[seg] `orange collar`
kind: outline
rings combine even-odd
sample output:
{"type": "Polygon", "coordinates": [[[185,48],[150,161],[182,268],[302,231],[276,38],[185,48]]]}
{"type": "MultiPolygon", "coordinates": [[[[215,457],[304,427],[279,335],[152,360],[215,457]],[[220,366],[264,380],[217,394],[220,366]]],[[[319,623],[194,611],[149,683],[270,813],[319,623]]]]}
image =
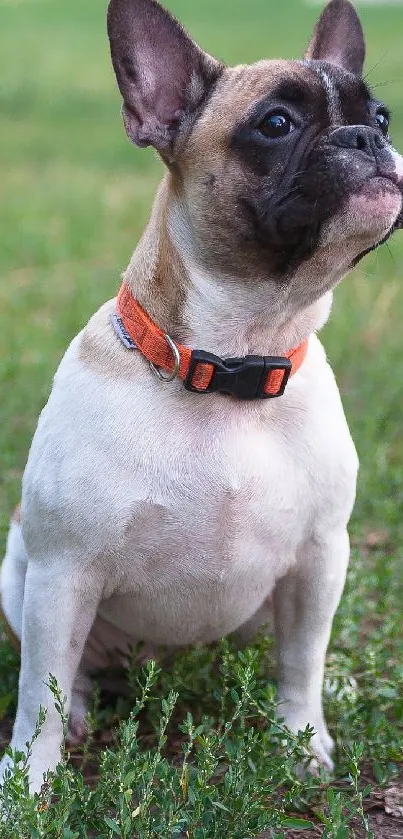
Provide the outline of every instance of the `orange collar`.
{"type": "Polygon", "coordinates": [[[207,393],[216,392],[230,394],[241,399],[272,398],[283,394],[289,377],[296,373],[304,361],[308,347],[308,340],[304,340],[301,344],[287,353],[285,357],[261,356],[246,356],[242,358],[222,359],[215,355],[203,351],[193,350],[173,340],[156,325],[147,313],[135,299],[127,283],[123,282],[117,297],[116,314],[112,314],[112,323],[120,339],[127,348],[139,350],[149,362],[151,367],[158,377],[165,381],[171,381],[177,376],[182,379],[187,390],[198,393],[207,393]],[[165,370],[166,376],[160,372],[165,370]]]}

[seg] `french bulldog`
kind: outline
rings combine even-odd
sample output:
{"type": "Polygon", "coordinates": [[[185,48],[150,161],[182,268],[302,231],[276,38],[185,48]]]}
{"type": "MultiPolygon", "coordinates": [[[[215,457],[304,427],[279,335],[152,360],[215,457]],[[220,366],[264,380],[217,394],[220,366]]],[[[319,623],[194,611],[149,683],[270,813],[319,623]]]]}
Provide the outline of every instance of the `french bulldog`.
{"type": "Polygon", "coordinates": [[[215,640],[239,630],[244,635],[262,621],[272,600],[277,648],[279,713],[292,733],[313,725],[312,758],[330,770],[332,746],[321,705],[324,664],[333,619],[343,588],[349,555],[348,522],[354,502],[358,464],[334,377],[316,333],[329,317],[334,287],[366,253],[384,241],[402,224],[403,160],[390,144],[388,110],[371,92],[362,76],[365,48],[359,17],[348,0],[333,0],[323,9],[303,60],[266,60],[230,68],[201,50],[173,17],[154,0],[111,0],[107,16],[112,60],[123,102],[123,121],[130,140],[139,146],[153,146],[167,166],[147,227],[129,263],[118,298],[105,303],[69,346],[56,374],[50,398],[39,419],[23,480],[21,513],[12,520],[1,576],[1,603],[8,624],[22,644],[18,707],[11,746],[21,750],[33,734],[40,704],[47,707],[47,718],[30,758],[30,789],[39,790],[45,772],[59,761],[63,729],[46,683],[51,672],[67,697],[72,737],[84,733],[89,674],[115,659],[123,661],[137,642],[171,649],[215,640]]]}

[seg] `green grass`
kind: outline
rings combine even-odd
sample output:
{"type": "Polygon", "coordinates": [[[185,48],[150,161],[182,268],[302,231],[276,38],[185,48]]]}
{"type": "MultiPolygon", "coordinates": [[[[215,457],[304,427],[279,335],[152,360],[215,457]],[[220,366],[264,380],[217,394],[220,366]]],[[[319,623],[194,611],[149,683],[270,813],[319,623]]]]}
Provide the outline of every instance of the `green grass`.
{"type": "MultiPolygon", "coordinates": [[[[402,402],[403,232],[376,255],[368,258],[337,291],[331,320],[322,337],[335,370],[361,462],[357,501],[351,525],[354,546],[347,587],[337,616],[328,657],[328,678],[333,688],[326,700],[328,720],[338,745],[338,765],[333,783],[318,778],[302,783],[294,773],[302,743],[281,744],[285,735],[273,725],[274,694],[264,661],[272,659],[270,643],[262,640],[245,658],[226,648],[193,651],[178,659],[169,672],[148,675],[150,696],[140,714],[141,691],[132,672],[130,700],[96,713],[96,725],[111,726],[137,707],[101,759],[100,779],[87,784],[96,744],[89,744],[84,775],[62,764],[53,785],[54,798],[45,790],[39,804],[24,797],[24,767],[20,768],[4,806],[14,808],[7,825],[0,824],[0,837],[174,837],[247,839],[270,827],[273,836],[292,836],[292,819],[312,820],[328,838],[370,834],[360,810],[367,781],[380,787],[401,770],[403,733],[403,465],[402,402]],[[162,718],[170,718],[167,743],[160,729],[162,718]]],[[[4,545],[9,513],[19,497],[21,476],[38,413],[46,400],[54,371],[67,344],[99,304],[116,292],[120,275],[144,226],[162,167],[151,151],[137,151],[125,140],[107,47],[104,4],[93,0],[0,0],[0,131],[0,320],[0,541],[4,545]]],[[[218,0],[173,1],[169,4],[205,48],[229,62],[249,61],[265,56],[300,56],[318,11],[294,0],[218,0]]],[[[368,39],[368,79],[392,107],[394,143],[403,150],[403,70],[401,58],[402,7],[362,7],[362,16],[368,39]]],[[[5,639],[0,641],[0,707],[5,731],[15,702],[18,664],[5,639]]]]}

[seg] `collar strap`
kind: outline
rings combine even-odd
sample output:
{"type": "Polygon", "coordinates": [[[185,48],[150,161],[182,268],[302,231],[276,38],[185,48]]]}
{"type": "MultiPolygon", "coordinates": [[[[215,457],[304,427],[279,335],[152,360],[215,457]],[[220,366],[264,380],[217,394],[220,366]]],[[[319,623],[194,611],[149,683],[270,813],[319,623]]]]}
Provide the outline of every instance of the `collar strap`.
{"type": "Polygon", "coordinates": [[[240,358],[231,358],[223,359],[211,353],[192,349],[174,341],[156,325],[147,313],[135,299],[127,283],[123,282],[117,297],[116,306],[116,314],[112,314],[112,323],[120,339],[127,348],[139,350],[149,362],[152,369],[161,380],[170,381],[177,376],[182,379],[187,390],[197,393],[208,393],[217,392],[232,395],[240,399],[273,398],[283,394],[289,377],[295,374],[304,361],[308,347],[308,340],[303,341],[300,345],[289,352],[284,357],[251,355],[240,358]]]}

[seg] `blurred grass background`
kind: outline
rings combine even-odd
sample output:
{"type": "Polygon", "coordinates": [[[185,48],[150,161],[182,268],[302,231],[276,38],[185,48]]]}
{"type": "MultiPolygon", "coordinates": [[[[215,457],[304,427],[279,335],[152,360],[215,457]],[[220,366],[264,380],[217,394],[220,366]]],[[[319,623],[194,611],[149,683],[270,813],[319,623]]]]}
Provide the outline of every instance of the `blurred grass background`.
{"type": "MultiPolygon", "coordinates": [[[[139,151],[127,142],[119,116],[120,102],[111,68],[105,26],[106,4],[100,0],[0,0],[0,194],[0,539],[4,543],[9,512],[19,498],[20,480],[37,416],[46,399],[54,371],[70,339],[83,326],[92,312],[117,290],[121,270],[125,267],[146,221],[162,166],[151,150],[139,151]]],[[[403,338],[401,324],[403,316],[403,231],[386,247],[367,258],[336,292],[332,317],[322,336],[341,388],[346,411],[361,460],[360,484],[351,531],[357,540],[371,533],[386,532],[394,579],[402,570],[403,435],[402,428],[403,338]]],[[[191,3],[181,0],[171,0],[167,4],[207,50],[232,64],[270,56],[301,57],[319,9],[296,0],[203,0],[191,3]]],[[[392,135],[397,148],[403,149],[403,71],[402,52],[403,6],[380,4],[360,7],[368,45],[366,72],[370,82],[393,109],[392,135]]]]}

